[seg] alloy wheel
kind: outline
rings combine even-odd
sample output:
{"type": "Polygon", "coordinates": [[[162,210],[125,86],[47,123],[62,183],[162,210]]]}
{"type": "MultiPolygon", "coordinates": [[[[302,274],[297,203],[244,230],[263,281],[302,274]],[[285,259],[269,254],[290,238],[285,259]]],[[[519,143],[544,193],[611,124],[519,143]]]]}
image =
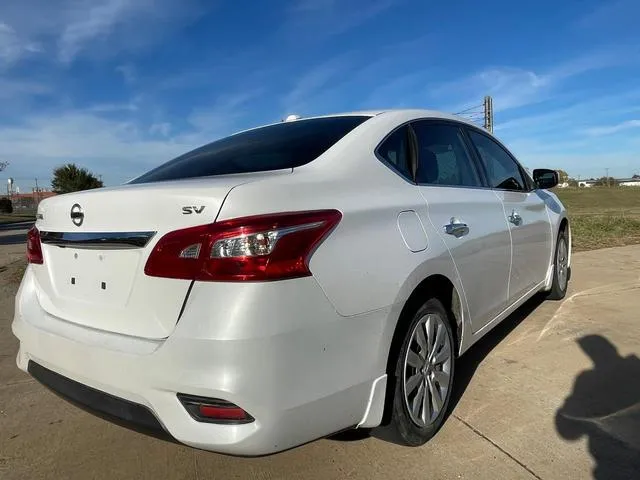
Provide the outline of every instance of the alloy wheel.
{"type": "Polygon", "coordinates": [[[451,369],[453,358],[452,346],[447,329],[441,316],[434,313],[429,313],[422,317],[417,323],[411,335],[403,367],[403,386],[405,403],[412,421],[419,427],[425,427],[435,422],[444,407],[451,384],[451,369]]]}

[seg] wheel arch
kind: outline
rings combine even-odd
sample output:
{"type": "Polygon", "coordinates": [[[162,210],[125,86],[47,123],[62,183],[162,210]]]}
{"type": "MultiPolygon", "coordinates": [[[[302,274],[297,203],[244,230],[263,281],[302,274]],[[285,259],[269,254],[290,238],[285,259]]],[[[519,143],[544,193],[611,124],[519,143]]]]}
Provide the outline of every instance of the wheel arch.
{"type": "Polygon", "coordinates": [[[454,282],[447,276],[439,272],[428,276],[417,284],[404,303],[401,310],[392,335],[387,357],[386,373],[387,377],[387,387],[383,417],[381,425],[386,425],[390,421],[396,377],[396,359],[401,349],[402,344],[413,315],[427,299],[435,297],[442,302],[449,317],[456,345],[455,356],[459,356],[464,332],[464,314],[463,299],[454,282]]]}
{"type": "Polygon", "coordinates": [[[571,266],[572,246],[572,234],[571,229],[570,222],[567,216],[565,216],[560,220],[558,231],[556,235],[556,240],[558,235],[561,231],[566,230],[568,237],[568,263],[569,267],[571,266]]]}

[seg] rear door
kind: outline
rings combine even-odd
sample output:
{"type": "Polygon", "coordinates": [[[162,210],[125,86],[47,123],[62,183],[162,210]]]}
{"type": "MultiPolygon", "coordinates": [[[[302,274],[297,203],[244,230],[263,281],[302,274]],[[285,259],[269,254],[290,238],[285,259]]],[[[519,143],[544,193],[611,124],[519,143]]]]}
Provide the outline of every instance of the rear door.
{"type": "Polygon", "coordinates": [[[420,191],[426,202],[430,219],[449,249],[461,280],[471,317],[473,332],[478,331],[505,309],[507,300],[511,247],[509,232],[506,223],[502,204],[493,191],[484,187],[479,170],[466,146],[463,131],[457,123],[449,123],[422,119],[411,124],[416,135],[418,164],[416,178],[420,191]]]}
{"type": "Polygon", "coordinates": [[[543,199],[534,190],[523,169],[511,154],[497,142],[482,132],[469,129],[469,136],[477,151],[486,172],[487,179],[504,206],[505,216],[512,236],[513,256],[509,287],[510,304],[516,301],[536,287],[545,279],[550,262],[552,250],[552,233],[549,219],[543,199]]]}

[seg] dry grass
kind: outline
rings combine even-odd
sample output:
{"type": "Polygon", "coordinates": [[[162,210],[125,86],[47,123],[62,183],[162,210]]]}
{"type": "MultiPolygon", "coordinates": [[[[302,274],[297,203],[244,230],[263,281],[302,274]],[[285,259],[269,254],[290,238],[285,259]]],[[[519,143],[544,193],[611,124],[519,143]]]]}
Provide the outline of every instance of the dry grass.
{"type": "Polygon", "coordinates": [[[640,188],[628,187],[607,188],[603,187],[594,187],[586,189],[558,189],[556,192],[568,211],[572,225],[573,239],[573,247],[577,251],[636,244],[640,244],[640,188]]]}

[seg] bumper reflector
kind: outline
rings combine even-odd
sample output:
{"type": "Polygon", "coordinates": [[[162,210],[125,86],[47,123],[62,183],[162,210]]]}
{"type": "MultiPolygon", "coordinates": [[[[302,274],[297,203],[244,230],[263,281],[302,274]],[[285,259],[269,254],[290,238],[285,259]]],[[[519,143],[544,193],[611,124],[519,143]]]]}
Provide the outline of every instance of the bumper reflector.
{"type": "Polygon", "coordinates": [[[190,415],[198,422],[228,424],[240,424],[253,422],[254,418],[241,408],[234,404],[223,400],[182,394],[178,394],[179,400],[190,415]]]}

